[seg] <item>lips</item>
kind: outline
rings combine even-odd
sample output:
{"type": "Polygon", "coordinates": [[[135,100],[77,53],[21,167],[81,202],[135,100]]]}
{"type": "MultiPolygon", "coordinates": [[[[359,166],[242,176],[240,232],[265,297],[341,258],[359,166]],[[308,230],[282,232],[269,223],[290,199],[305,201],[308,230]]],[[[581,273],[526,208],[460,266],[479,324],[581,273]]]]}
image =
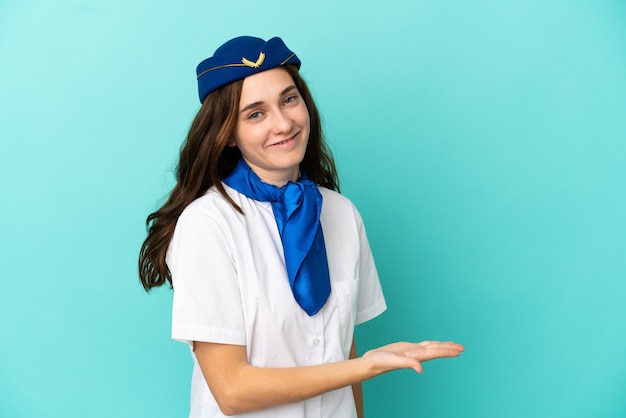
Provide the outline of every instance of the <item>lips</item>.
{"type": "Polygon", "coordinates": [[[292,136],[284,140],[271,144],[270,147],[273,146],[278,146],[287,145],[294,141],[298,133],[297,133],[292,136]]]}

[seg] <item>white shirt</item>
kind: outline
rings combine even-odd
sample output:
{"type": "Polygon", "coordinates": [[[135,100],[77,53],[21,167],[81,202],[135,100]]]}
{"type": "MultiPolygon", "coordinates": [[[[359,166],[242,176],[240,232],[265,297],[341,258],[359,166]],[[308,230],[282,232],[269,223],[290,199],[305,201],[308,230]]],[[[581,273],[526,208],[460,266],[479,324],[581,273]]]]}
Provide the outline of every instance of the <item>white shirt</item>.
{"type": "MultiPolygon", "coordinates": [[[[351,202],[336,192],[320,187],[323,198],[321,220],[326,246],[331,282],[331,293],[324,307],[311,318],[302,310],[292,295],[286,271],[281,240],[270,203],[255,201],[225,186],[229,195],[242,209],[245,216],[237,212],[224,197],[213,188],[190,204],[180,216],[167,254],[167,264],[172,274],[174,288],[172,330],[172,338],[183,342],[202,341],[246,346],[249,364],[260,367],[289,367],[315,365],[348,359],[355,325],[368,321],[384,311],[386,306],[361,217],[351,202]]],[[[352,390],[349,386],[304,401],[239,415],[245,417],[298,418],[356,417],[352,390]]],[[[223,417],[208,387],[192,351],[194,366],[192,381],[190,418],[223,417]]]]}

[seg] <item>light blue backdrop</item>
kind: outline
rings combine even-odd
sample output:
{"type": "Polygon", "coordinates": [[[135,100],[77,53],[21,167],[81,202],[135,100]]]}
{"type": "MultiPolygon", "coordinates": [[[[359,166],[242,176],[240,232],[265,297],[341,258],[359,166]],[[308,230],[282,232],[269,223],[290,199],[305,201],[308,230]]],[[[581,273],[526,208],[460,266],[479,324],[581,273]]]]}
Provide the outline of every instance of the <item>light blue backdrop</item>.
{"type": "Polygon", "coordinates": [[[422,376],[403,370],[365,383],[368,417],[626,417],[626,4],[622,1],[477,0],[473,2],[424,0],[352,1],[229,1],[1,0],[0,7],[0,177],[1,184],[0,407],[1,417],[183,417],[187,411],[191,365],[187,347],[169,340],[171,292],[165,289],[144,295],[136,275],[137,251],[144,237],[144,221],[172,185],[177,151],[197,107],[194,66],[224,41],[235,35],[282,36],[303,60],[302,72],[314,90],[339,167],[344,193],[358,205],[365,220],[390,308],[386,314],[357,330],[361,350],[400,339],[453,339],[467,345],[463,358],[426,364],[422,376]]]}

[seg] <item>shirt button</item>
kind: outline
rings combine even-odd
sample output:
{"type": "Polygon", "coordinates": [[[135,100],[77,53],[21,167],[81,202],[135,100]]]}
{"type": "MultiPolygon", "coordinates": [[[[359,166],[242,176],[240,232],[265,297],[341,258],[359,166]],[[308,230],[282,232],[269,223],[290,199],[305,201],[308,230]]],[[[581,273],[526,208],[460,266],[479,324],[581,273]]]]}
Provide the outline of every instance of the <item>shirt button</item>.
{"type": "Polygon", "coordinates": [[[314,346],[318,346],[320,344],[320,340],[316,338],[313,342],[314,344],[314,346]]]}

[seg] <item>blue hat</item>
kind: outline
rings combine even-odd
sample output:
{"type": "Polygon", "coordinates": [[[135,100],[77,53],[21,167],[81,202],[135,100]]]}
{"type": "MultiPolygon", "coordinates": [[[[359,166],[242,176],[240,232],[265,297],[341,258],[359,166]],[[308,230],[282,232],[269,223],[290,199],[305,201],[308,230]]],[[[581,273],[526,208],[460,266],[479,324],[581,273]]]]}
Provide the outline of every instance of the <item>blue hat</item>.
{"type": "Polygon", "coordinates": [[[196,69],[200,102],[202,103],[209,93],[222,86],[245,77],[283,65],[293,64],[300,68],[301,63],[297,56],[285,45],[281,38],[275,37],[266,42],[261,38],[242,36],[230,40],[218,48],[213,55],[200,63],[196,69]]]}

